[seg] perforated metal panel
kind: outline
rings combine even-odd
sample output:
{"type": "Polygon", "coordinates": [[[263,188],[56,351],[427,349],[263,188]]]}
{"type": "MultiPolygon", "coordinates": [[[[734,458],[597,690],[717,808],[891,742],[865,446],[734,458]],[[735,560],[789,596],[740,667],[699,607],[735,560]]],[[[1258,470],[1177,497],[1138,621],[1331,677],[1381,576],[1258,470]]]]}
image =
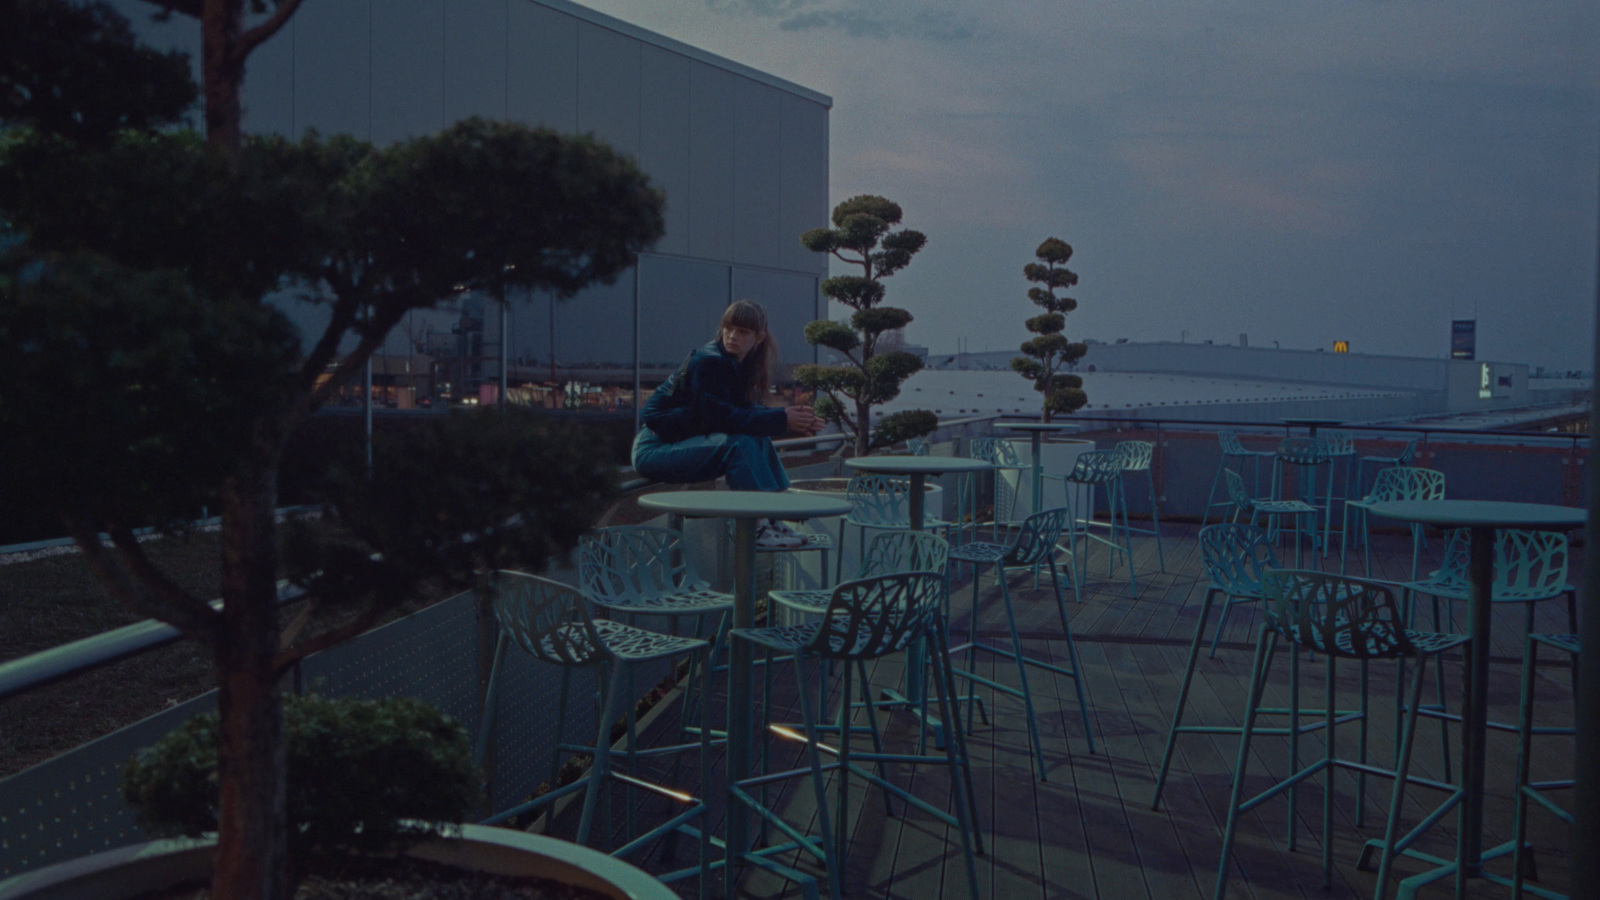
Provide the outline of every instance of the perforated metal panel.
{"type": "MultiPolygon", "coordinates": [[[[0,879],[75,857],[149,839],[121,799],[119,788],[121,768],[128,758],[192,716],[215,709],[215,692],[211,692],[0,781],[0,879]]],[[[434,704],[463,723],[473,737],[478,733],[482,708],[477,686],[478,652],[475,596],[466,592],[303,661],[301,687],[328,696],[371,698],[412,695],[434,704]]],[[[519,803],[547,778],[557,739],[555,725],[561,673],[559,667],[541,664],[514,650],[508,652],[500,687],[500,710],[496,729],[497,769],[490,793],[496,811],[519,803]]],[[[574,671],[566,725],[567,742],[586,744],[594,739],[596,724],[596,682],[593,672],[574,671]]],[[[634,684],[640,696],[668,673],[665,662],[638,670],[634,684]]],[[[639,626],[666,631],[670,626],[666,619],[640,616],[639,626]]]]}
{"type": "Polygon", "coordinates": [[[214,710],[217,695],[213,691],[0,781],[0,879],[49,864],[149,839],[119,794],[121,770],[127,759],[194,715],[214,710]]]}

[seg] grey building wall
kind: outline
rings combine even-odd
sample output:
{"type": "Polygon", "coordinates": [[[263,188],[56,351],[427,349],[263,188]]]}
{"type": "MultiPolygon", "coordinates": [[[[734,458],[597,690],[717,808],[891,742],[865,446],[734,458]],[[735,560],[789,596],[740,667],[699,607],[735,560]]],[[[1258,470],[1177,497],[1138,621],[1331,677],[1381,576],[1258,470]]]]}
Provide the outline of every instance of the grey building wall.
{"type": "MultiPolygon", "coordinates": [[[[799,233],[827,224],[829,97],[564,0],[318,0],[303,5],[286,28],[251,55],[243,95],[246,131],[289,135],[347,133],[382,144],[433,132],[472,114],[594,135],[633,157],[666,193],[666,233],[633,274],[554,306],[546,295],[525,297],[512,309],[509,356],[553,371],[556,381],[581,368],[590,381],[601,371],[631,383],[637,363],[678,362],[694,346],[711,338],[719,312],[733,299],[747,297],[767,304],[786,363],[814,362],[815,352],[800,336],[804,324],[826,312],[817,287],[827,271],[826,257],[800,248],[799,233]]],[[[147,2],[115,0],[147,42],[199,54],[198,24],[182,15],[154,23],[147,2]]],[[[404,354],[408,334],[451,328],[450,316],[420,317],[392,336],[385,353],[404,354]]],[[[304,330],[319,328],[316,310],[295,310],[304,330]]]]}

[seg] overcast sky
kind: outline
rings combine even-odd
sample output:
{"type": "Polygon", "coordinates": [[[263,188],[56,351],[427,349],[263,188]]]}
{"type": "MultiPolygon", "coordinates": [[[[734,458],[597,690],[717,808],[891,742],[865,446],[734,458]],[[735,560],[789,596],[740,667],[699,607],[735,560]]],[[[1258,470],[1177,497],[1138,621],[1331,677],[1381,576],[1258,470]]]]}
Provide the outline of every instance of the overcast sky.
{"type": "Polygon", "coordinates": [[[1597,177],[1600,161],[1600,4],[1590,0],[1251,0],[1192,2],[1137,0],[580,0],[587,6],[832,96],[830,202],[869,192],[898,201],[929,246],[889,284],[888,302],[914,312],[908,338],[938,351],[1013,347],[1028,336],[1020,322],[1034,313],[1020,271],[1042,238],[1055,235],[1073,245],[1079,309],[1069,316],[1067,335],[1076,338],[1237,342],[1245,332],[1252,346],[1327,347],[1344,338],[1357,353],[1446,356],[1451,318],[1478,318],[1479,358],[1574,369],[1591,366],[1596,290],[1597,177]]]}

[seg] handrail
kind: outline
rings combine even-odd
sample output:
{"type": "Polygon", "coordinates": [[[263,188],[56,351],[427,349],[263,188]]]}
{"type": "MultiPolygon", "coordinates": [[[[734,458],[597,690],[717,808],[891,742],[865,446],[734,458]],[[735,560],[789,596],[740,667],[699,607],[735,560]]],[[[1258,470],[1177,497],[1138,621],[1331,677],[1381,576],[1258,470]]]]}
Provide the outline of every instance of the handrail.
{"type": "MultiPolygon", "coordinates": [[[[139,622],[0,664],[0,700],[169,644],[181,636],[174,627],[153,619],[139,622]]],[[[1418,426],[1340,426],[1347,430],[1512,437],[1564,438],[1571,441],[1575,453],[1578,441],[1589,438],[1588,434],[1447,429],[1418,426]]],[[[1072,416],[1073,421],[1106,422],[1157,428],[1164,425],[1285,428],[1290,426],[1256,422],[1237,422],[1214,420],[1072,416]]],[[[838,433],[774,441],[780,449],[841,442],[847,437],[838,433]]],[[[1015,414],[994,414],[940,422],[941,429],[986,421],[1026,418],[1015,414]]],[[[286,603],[303,598],[304,590],[279,583],[279,602],[286,603]]],[[[657,483],[649,479],[637,478],[622,483],[623,493],[631,493],[657,483]]],[[[70,539],[33,543],[40,546],[71,543],[70,539]]],[[[0,548],[0,552],[11,551],[34,545],[17,545],[13,548],[0,548]]],[[[212,607],[220,607],[221,600],[215,600],[212,607]]]]}
{"type": "MultiPolygon", "coordinates": [[[[0,700],[164,646],[182,638],[177,628],[155,619],[148,619],[0,664],[0,700]]],[[[280,581],[278,588],[279,604],[292,602],[304,596],[304,590],[280,581]]],[[[210,602],[213,609],[221,610],[221,599],[210,602]]]]}

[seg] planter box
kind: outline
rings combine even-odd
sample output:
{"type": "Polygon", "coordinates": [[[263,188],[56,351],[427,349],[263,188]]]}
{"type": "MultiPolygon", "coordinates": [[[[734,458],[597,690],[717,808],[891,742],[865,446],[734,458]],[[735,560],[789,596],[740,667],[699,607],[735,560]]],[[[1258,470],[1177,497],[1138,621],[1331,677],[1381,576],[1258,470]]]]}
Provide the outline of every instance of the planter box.
{"type": "MultiPolygon", "coordinates": [[[[407,851],[407,856],[493,874],[541,877],[601,892],[618,900],[677,900],[674,891],[640,869],[592,849],[564,841],[507,829],[465,824],[461,838],[424,840],[407,851]]],[[[0,882],[0,900],[127,900],[140,894],[207,878],[213,865],[214,839],[171,839],[133,845],[53,865],[0,882]]]]}

